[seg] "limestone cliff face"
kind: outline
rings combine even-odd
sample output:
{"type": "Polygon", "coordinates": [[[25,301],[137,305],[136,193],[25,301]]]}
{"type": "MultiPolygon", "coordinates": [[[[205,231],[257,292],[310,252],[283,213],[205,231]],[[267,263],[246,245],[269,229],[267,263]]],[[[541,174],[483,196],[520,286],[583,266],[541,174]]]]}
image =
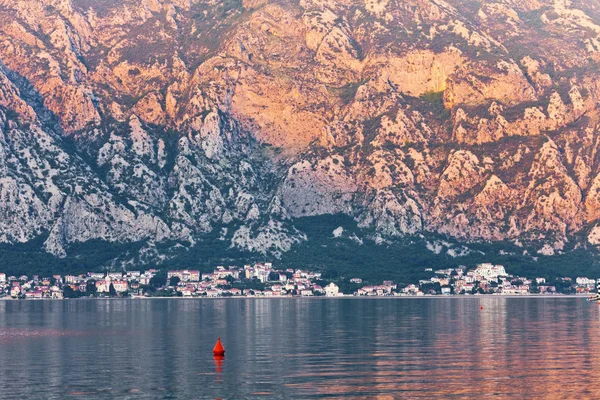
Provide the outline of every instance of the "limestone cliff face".
{"type": "Polygon", "coordinates": [[[587,244],[600,244],[599,110],[600,16],[594,1],[532,0],[366,0],[281,0],[277,1],[133,0],[95,2],[86,0],[0,0],[0,213],[0,243],[21,243],[44,237],[44,250],[63,257],[71,244],[97,239],[112,242],[172,243],[189,247],[211,234],[235,247],[278,255],[307,238],[293,226],[296,218],[344,213],[378,239],[437,233],[468,241],[525,241],[544,249],[562,250],[576,236],[587,236],[587,244]]]}

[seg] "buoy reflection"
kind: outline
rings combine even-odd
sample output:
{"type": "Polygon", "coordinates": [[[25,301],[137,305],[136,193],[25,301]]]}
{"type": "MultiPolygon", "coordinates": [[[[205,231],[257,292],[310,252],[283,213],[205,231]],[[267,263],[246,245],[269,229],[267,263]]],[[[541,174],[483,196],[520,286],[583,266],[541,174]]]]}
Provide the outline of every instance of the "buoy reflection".
{"type": "Polygon", "coordinates": [[[224,360],[224,356],[214,356],[214,358],[216,370],[217,373],[222,373],[223,362],[224,360]]]}

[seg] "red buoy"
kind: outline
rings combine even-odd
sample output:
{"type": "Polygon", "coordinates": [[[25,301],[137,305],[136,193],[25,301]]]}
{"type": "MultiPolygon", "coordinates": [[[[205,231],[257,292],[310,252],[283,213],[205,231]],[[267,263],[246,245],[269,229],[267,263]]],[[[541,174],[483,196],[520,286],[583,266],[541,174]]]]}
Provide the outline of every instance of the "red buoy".
{"type": "Polygon", "coordinates": [[[480,306],[480,310],[483,310],[483,306],[480,306]]]}
{"type": "Polygon", "coordinates": [[[225,350],[221,342],[220,337],[219,337],[213,350],[214,357],[215,356],[223,357],[225,353],[225,350]]]}

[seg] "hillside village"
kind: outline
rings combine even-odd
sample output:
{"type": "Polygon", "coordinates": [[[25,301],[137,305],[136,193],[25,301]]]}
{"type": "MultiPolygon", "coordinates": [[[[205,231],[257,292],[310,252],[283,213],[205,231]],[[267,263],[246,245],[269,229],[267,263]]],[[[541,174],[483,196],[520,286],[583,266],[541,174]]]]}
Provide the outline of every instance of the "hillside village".
{"type": "Polygon", "coordinates": [[[89,297],[129,297],[133,298],[154,297],[216,298],[221,297],[307,297],[324,296],[328,297],[351,296],[414,296],[437,295],[482,295],[584,294],[596,293],[599,280],[584,277],[572,278],[566,277],[550,280],[542,277],[532,278],[513,276],[507,273],[504,266],[486,263],[477,265],[475,269],[469,270],[465,267],[442,269],[425,268],[424,272],[432,277],[404,286],[388,280],[375,285],[365,283],[361,278],[339,279],[335,282],[322,279],[322,273],[296,269],[275,269],[271,263],[257,263],[252,265],[220,267],[209,273],[202,273],[197,270],[169,270],[165,274],[155,268],[144,271],[110,272],[90,272],[86,274],[47,277],[9,276],[0,272],[0,299],[55,299],[89,297]]]}

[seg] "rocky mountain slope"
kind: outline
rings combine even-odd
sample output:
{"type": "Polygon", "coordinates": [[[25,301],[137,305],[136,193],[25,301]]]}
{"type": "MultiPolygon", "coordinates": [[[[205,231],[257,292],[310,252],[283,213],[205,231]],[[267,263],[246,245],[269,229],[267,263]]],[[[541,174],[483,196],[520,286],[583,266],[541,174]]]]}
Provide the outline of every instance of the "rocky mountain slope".
{"type": "Polygon", "coordinates": [[[339,214],[349,215],[370,239],[381,242],[410,237],[444,236],[462,242],[512,242],[548,255],[568,249],[600,246],[600,78],[600,7],[595,0],[277,0],[0,0],[0,242],[9,245],[41,240],[43,251],[65,258],[73,245],[93,241],[143,244],[140,259],[156,261],[169,256],[156,248],[190,248],[210,236],[239,249],[277,256],[306,243],[307,235],[295,224],[300,218],[339,214]]]}

